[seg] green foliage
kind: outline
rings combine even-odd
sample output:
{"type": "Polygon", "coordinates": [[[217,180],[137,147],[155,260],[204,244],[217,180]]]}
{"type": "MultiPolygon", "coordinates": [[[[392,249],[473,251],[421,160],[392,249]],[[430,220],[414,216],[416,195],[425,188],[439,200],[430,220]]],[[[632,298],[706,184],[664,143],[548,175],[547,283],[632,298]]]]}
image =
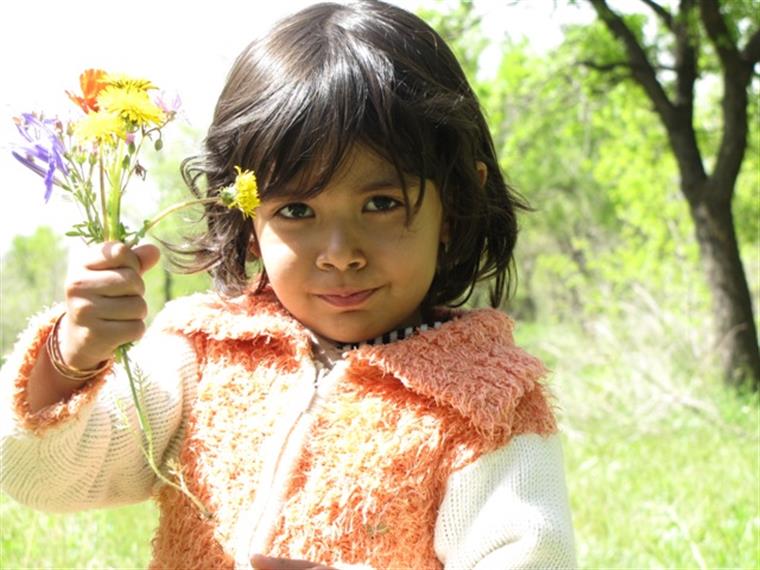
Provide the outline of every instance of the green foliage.
{"type": "Polygon", "coordinates": [[[10,249],[2,259],[0,285],[0,293],[2,318],[0,348],[0,355],[5,355],[10,351],[17,336],[24,328],[28,318],[45,307],[63,299],[63,285],[67,262],[67,253],[62,241],[51,228],[42,225],[31,236],[17,236],[13,239],[10,249]]]}
{"type": "Polygon", "coordinates": [[[689,212],[679,193],[677,168],[671,158],[665,133],[640,90],[624,83],[608,88],[604,97],[597,96],[597,72],[574,63],[574,54],[564,46],[547,55],[533,55],[524,44],[508,44],[488,99],[484,102],[495,129],[503,167],[515,188],[528,198],[536,212],[523,217],[522,236],[517,249],[522,295],[532,295],[542,317],[556,319],[577,314],[579,310],[589,316],[608,309],[599,298],[600,291],[624,291],[636,283],[672,288],[674,279],[691,288],[694,272],[674,271],[675,263],[662,263],[663,258],[696,268],[697,254],[689,212]]]}
{"type": "Polygon", "coordinates": [[[451,47],[466,74],[471,81],[476,80],[480,57],[488,44],[487,40],[480,31],[482,17],[477,13],[475,4],[471,2],[460,2],[450,10],[443,11],[444,4],[442,0],[436,0],[432,6],[418,10],[418,14],[436,30],[451,47]]]}
{"type": "MultiPolygon", "coordinates": [[[[700,270],[693,224],[679,188],[679,176],[664,129],[644,93],[616,63],[624,60],[622,48],[599,22],[566,29],[565,42],[551,53],[536,55],[525,44],[505,43],[500,69],[490,85],[481,88],[503,166],[512,184],[529,199],[536,211],[523,217],[517,256],[520,287],[508,310],[514,315],[535,317],[536,321],[517,325],[517,342],[542,357],[550,369],[566,444],[565,455],[581,568],[758,568],[759,500],[756,490],[759,421],[757,396],[727,393],[721,387],[710,336],[709,296],[700,270]]],[[[737,187],[734,210],[751,288],[760,291],[760,151],[757,80],[750,109],[750,143],[737,187]]],[[[700,147],[706,157],[714,156],[721,138],[720,91],[710,78],[700,84],[695,113],[700,147]]],[[[667,37],[652,25],[653,15],[628,17],[638,38],[647,37],[652,60],[667,66],[667,37]]],[[[708,74],[719,67],[709,49],[701,54],[708,74]]],[[[658,72],[670,91],[667,71],[658,72]]]]}
{"type": "MultiPolygon", "coordinates": [[[[162,247],[162,259],[160,265],[145,275],[146,289],[146,297],[151,317],[160,310],[167,301],[193,293],[210,289],[211,281],[207,273],[189,275],[178,272],[178,267],[173,262],[173,254],[164,246],[180,247],[188,238],[206,230],[201,220],[202,206],[185,209],[163,220],[151,232],[151,240],[162,247]]],[[[154,156],[148,168],[148,174],[158,190],[157,199],[152,207],[155,212],[193,197],[181,177],[180,164],[184,158],[194,153],[198,142],[201,137],[199,132],[183,124],[174,125],[174,131],[170,135],[172,144],[154,156]]]]}

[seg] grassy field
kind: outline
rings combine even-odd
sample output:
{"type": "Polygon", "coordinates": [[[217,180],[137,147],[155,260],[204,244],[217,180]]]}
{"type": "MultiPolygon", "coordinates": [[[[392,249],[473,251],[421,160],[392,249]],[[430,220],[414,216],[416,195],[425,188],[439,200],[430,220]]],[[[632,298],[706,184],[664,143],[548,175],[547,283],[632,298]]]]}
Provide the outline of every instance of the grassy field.
{"type": "MultiPolygon", "coordinates": [[[[686,365],[674,369],[661,349],[656,355],[640,345],[635,354],[618,350],[618,338],[607,339],[605,351],[588,347],[600,339],[555,329],[551,338],[540,330],[524,327],[519,340],[539,354],[551,365],[564,435],[566,468],[574,515],[579,562],[582,568],[760,569],[760,467],[759,406],[757,396],[737,396],[722,389],[716,381],[695,373],[686,365]]],[[[152,504],[63,516],[35,513],[0,496],[2,537],[1,568],[145,568],[149,559],[149,541],[158,517],[152,504]]]]}
{"type": "Polygon", "coordinates": [[[142,569],[147,567],[150,556],[150,539],[158,517],[152,502],[114,509],[63,515],[46,514],[29,510],[0,495],[0,514],[2,537],[0,556],[0,569],[107,569],[142,569]]]}

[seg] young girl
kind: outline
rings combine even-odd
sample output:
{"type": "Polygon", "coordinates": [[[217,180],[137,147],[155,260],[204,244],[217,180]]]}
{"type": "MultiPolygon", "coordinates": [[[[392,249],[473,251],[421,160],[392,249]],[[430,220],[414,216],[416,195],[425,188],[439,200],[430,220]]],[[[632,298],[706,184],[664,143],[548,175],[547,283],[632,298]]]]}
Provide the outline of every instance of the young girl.
{"type": "Polygon", "coordinates": [[[197,194],[202,181],[212,196],[234,180],[238,167],[257,172],[261,201],[252,220],[235,210],[210,205],[205,213],[209,231],[192,245],[194,269],[211,269],[217,291],[168,303],[132,355],[146,376],[144,399],[158,456],[167,471],[173,465],[201,506],[169,486],[158,484],[131,430],[137,422],[122,369],[110,359],[116,347],[142,337],[146,311],[141,277],[159,258],[155,246],[99,245],[68,279],[65,305],[48,310],[31,323],[2,371],[2,483],[4,492],[33,507],[58,512],[135,502],[153,496],[161,508],[151,568],[304,568],[445,569],[573,568],[573,539],[559,440],[540,361],[513,345],[511,320],[496,309],[455,310],[480,279],[491,278],[494,306],[505,296],[516,233],[515,212],[523,206],[504,184],[485,120],[458,63],[440,36],[414,15],[376,0],[347,5],[317,4],[279,23],[267,36],[250,44],[236,60],[220,97],[202,155],[184,162],[182,174],[197,194]],[[260,273],[249,279],[246,261],[260,261],[260,273]]]}

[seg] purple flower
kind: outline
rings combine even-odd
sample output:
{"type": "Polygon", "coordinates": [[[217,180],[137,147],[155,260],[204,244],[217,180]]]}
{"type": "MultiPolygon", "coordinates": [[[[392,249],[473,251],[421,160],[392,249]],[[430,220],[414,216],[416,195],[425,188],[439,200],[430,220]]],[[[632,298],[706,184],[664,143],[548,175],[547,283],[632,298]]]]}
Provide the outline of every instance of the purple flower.
{"type": "Polygon", "coordinates": [[[179,109],[181,105],[181,99],[179,95],[175,93],[173,100],[169,101],[168,94],[162,91],[154,96],[154,101],[157,106],[168,115],[174,115],[179,109]]]}
{"type": "Polygon", "coordinates": [[[18,151],[12,151],[13,156],[26,166],[43,177],[46,189],[44,197],[45,203],[49,200],[55,181],[54,177],[56,169],[65,175],[69,173],[63,159],[65,149],[56,129],[58,119],[48,119],[40,118],[30,113],[23,113],[20,118],[15,118],[17,129],[28,144],[15,145],[18,151]]]}

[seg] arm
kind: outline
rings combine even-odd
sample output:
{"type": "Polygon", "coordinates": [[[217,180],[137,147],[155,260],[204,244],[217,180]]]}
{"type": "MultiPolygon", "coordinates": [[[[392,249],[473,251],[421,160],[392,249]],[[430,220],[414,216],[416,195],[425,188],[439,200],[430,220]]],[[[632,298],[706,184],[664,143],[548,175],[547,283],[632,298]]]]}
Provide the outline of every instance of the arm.
{"type": "MultiPolygon", "coordinates": [[[[45,329],[50,327],[58,311],[52,311],[36,319],[24,334],[0,374],[0,464],[0,479],[3,491],[18,501],[31,507],[48,511],[63,512],[135,502],[149,497],[156,478],[146,464],[135,435],[137,424],[126,377],[118,364],[104,379],[91,381],[61,401],[34,411],[28,407],[28,368],[44,350],[45,329]]],[[[175,454],[182,435],[183,422],[194,393],[197,371],[195,353],[187,338],[151,330],[133,352],[133,362],[142,364],[148,378],[145,400],[148,416],[154,431],[157,453],[165,460],[175,454]]]]}
{"type": "MultiPolygon", "coordinates": [[[[137,424],[126,378],[117,366],[85,382],[63,376],[51,365],[45,345],[56,319],[65,311],[59,331],[58,348],[66,366],[88,370],[110,357],[116,347],[142,336],[146,307],[143,297],[144,287],[141,274],[155,264],[158,258],[158,249],[148,244],[131,250],[122,244],[109,243],[91,248],[85,261],[71,270],[67,280],[65,306],[56,307],[34,319],[0,373],[0,410],[4,410],[0,431],[2,486],[11,495],[30,506],[51,510],[73,510],[134,501],[147,497],[154,477],[147,467],[133,431],[137,424]]],[[[134,362],[154,366],[145,370],[149,377],[145,399],[148,415],[155,432],[156,449],[161,454],[170,443],[183,414],[183,401],[190,401],[182,391],[195,383],[195,357],[187,340],[173,335],[158,334],[143,342],[143,357],[133,354],[134,362]]]]}
{"type": "Polygon", "coordinates": [[[533,434],[515,436],[508,445],[484,456],[451,476],[438,516],[435,532],[435,549],[446,570],[535,569],[576,568],[571,516],[564,477],[560,439],[556,434],[546,438],[533,434]]]}

